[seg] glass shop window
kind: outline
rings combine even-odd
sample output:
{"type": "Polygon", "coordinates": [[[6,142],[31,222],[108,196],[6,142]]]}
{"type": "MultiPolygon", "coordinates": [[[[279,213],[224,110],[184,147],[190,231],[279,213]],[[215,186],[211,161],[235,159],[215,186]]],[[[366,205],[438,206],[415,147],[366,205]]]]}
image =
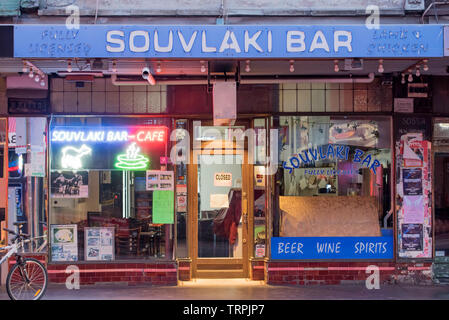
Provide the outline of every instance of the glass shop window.
{"type": "Polygon", "coordinates": [[[279,130],[279,158],[282,170],[279,203],[280,210],[279,221],[279,237],[333,237],[382,236],[384,223],[392,222],[386,218],[391,206],[391,141],[390,118],[384,117],[355,118],[349,117],[315,116],[287,117],[280,117],[279,130]]]}
{"type": "Polygon", "coordinates": [[[50,227],[51,261],[100,261],[150,259],[172,259],[174,231],[174,204],[175,184],[174,169],[169,159],[169,135],[172,124],[171,119],[154,119],[140,118],[132,119],[100,118],[59,118],[52,124],[50,132],[51,160],[50,194],[51,206],[50,227]]]}
{"type": "Polygon", "coordinates": [[[47,196],[46,192],[47,184],[46,160],[47,140],[47,118],[43,117],[9,117],[7,134],[8,144],[8,149],[6,150],[8,175],[7,188],[8,206],[7,212],[8,222],[8,229],[17,230],[17,227],[13,224],[17,222],[22,223],[22,232],[29,235],[36,240],[25,245],[25,251],[39,253],[46,252],[47,248],[45,240],[47,237],[47,196]]]}

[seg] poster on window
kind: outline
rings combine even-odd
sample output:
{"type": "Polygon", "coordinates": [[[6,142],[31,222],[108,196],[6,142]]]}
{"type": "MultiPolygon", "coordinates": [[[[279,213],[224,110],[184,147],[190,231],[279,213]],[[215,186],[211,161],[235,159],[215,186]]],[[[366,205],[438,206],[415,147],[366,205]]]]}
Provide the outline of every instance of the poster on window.
{"type": "Polygon", "coordinates": [[[404,169],[402,170],[403,174],[403,192],[404,196],[407,196],[422,195],[422,172],[421,168],[416,168],[412,169],[404,169]]]}
{"type": "Polygon", "coordinates": [[[78,261],[78,253],[77,230],[77,225],[51,225],[50,229],[51,255],[51,261],[78,261]]]}
{"type": "Polygon", "coordinates": [[[420,224],[424,223],[424,214],[425,210],[424,201],[424,197],[420,195],[418,196],[404,196],[403,201],[403,222],[409,224],[409,223],[413,224],[420,223],[420,224]]]}
{"type": "Polygon", "coordinates": [[[409,251],[423,251],[423,224],[401,224],[402,244],[402,250],[409,251]]]}
{"type": "Polygon", "coordinates": [[[45,177],[45,152],[36,152],[32,151],[31,154],[31,176],[40,177],[45,177]]]}
{"type": "Polygon", "coordinates": [[[51,198],[88,198],[88,171],[83,171],[69,172],[63,171],[65,172],[51,172],[51,198]]]}
{"type": "Polygon", "coordinates": [[[104,227],[86,227],[84,232],[85,236],[85,261],[110,261],[115,259],[114,252],[114,228],[104,227]]]}
{"type": "Polygon", "coordinates": [[[176,201],[177,211],[178,213],[182,213],[187,212],[187,185],[177,185],[176,192],[176,201]]]}

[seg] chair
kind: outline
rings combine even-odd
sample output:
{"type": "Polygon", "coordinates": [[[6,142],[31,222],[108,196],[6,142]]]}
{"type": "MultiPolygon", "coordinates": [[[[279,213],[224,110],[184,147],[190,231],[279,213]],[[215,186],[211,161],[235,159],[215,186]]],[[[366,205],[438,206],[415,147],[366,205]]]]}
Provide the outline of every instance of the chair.
{"type": "Polygon", "coordinates": [[[122,228],[118,228],[116,232],[115,237],[116,252],[118,256],[124,255],[135,256],[140,255],[140,243],[141,227],[129,229],[122,228]]]}

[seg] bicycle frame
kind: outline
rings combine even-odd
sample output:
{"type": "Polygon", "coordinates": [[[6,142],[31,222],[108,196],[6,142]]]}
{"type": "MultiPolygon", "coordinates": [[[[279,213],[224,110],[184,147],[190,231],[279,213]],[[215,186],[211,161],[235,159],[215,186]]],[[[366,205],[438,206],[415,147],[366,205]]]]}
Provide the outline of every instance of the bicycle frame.
{"type": "Polygon", "coordinates": [[[8,251],[5,256],[3,256],[0,260],[0,265],[10,257],[18,252],[20,244],[18,243],[14,243],[14,244],[3,247],[0,247],[0,250],[8,250],[8,251]]]}

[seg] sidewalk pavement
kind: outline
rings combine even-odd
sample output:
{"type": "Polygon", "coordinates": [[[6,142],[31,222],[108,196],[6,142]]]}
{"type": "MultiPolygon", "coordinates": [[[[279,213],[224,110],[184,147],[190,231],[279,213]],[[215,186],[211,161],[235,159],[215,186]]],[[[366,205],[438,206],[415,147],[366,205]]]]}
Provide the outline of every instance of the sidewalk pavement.
{"type": "MultiPolygon", "coordinates": [[[[211,280],[200,279],[189,282],[180,282],[179,286],[129,286],[125,284],[113,283],[81,286],[79,290],[69,290],[63,285],[50,284],[43,299],[48,300],[385,300],[445,300],[449,299],[449,285],[408,286],[404,285],[383,285],[378,289],[368,290],[364,284],[357,285],[295,286],[277,286],[267,285],[259,281],[251,281],[244,279],[217,279],[211,280]]],[[[0,289],[0,300],[9,300],[6,290],[3,285],[0,289]]]]}

